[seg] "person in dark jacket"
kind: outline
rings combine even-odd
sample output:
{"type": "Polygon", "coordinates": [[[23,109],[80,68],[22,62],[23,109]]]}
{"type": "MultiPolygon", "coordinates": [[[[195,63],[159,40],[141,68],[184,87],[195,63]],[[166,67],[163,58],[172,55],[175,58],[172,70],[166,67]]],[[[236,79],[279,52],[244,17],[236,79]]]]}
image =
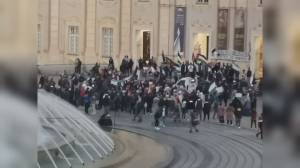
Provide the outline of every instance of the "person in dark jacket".
{"type": "Polygon", "coordinates": [[[183,63],[181,66],[181,77],[185,77],[187,72],[186,73],[186,69],[187,69],[185,64],[183,63]]]}
{"type": "Polygon", "coordinates": [[[191,115],[190,118],[191,116],[190,124],[190,128],[189,133],[192,133],[193,132],[193,128],[196,132],[200,132],[199,131],[197,127],[198,123],[199,125],[199,116],[198,112],[194,111],[193,111],[189,114],[191,115]]]}
{"type": "Polygon", "coordinates": [[[211,103],[209,101],[207,96],[205,99],[205,101],[203,107],[203,112],[204,114],[203,121],[207,120],[206,119],[206,117],[209,121],[210,117],[211,103]]]}
{"type": "Polygon", "coordinates": [[[82,63],[80,59],[78,57],[76,60],[75,73],[76,73],[80,74],[81,72],[81,67],[82,63]]]}
{"type": "Polygon", "coordinates": [[[246,73],[248,83],[250,84],[252,75],[252,70],[251,72],[250,66],[247,71],[247,75],[246,73]]]}
{"type": "Polygon", "coordinates": [[[140,122],[142,121],[141,112],[143,108],[144,103],[143,100],[142,96],[140,95],[138,95],[136,104],[135,105],[135,111],[133,119],[133,121],[135,121],[137,117],[139,119],[136,121],[140,122]]]}
{"type": "Polygon", "coordinates": [[[44,88],[45,80],[44,74],[43,76],[42,74],[39,80],[39,86],[40,88],[44,88]]]}
{"type": "Polygon", "coordinates": [[[128,64],[129,72],[131,75],[132,73],[134,63],[131,57],[128,64]]]}
{"type": "Polygon", "coordinates": [[[101,103],[103,107],[105,115],[107,113],[109,113],[109,109],[110,103],[111,98],[109,93],[104,93],[102,97],[102,99],[101,103]]]}
{"type": "Polygon", "coordinates": [[[111,56],[109,60],[109,65],[108,66],[110,70],[114,70],[115,66],[114,68],[114,61],[111,56]]]}
{"type": "Polygon", "coordinates": [[[263,112],[260,117],[259,115],[258,124],[259,130],[257,134],[256,133],[256,137],[259,137],[260,134],[262,140],[263,138],[263,112]]]}
{"type": "Polygon", "coordinates": [[[202,100],[199,98],[198,98],[195,103],[195,110],[199,115],[201,121],[202,119],[202,107],[203,109],[202,100]]]}
{"type": "Polygon", "coordinates": [[[234,109],[234,113],[236,121],[236,125],[239,129],[241,127],[241,123],[242,113],[243,109],[242,111],[243,106],[241,102],[238,98],[235,97],[233,101],[232,102],[234,109]]]}
{"type": "Polygon", "coordinates": [[[88,89],[85,94],[84,99],[85,113],[88,114],[89,113],[89,109],[91,104],[92,99],[89,91],[88,89]]]}

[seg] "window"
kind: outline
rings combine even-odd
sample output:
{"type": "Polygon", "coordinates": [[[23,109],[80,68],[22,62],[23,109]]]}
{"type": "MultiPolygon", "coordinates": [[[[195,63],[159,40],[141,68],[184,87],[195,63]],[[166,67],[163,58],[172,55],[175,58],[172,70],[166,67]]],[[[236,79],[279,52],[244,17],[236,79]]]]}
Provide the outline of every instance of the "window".
{"type": "Polygon", "coordinates": [[[102,56],[105,57],[112,57],[113,55],[113,29],[111,28],[103,28],[102,45],[102,56]]]}
{"type": "Polygon", "coordinates": [[[138,2],[149,2],[149,0],[138,0],[138,2]]]}
{"type": "Polygon", "coordinates": [[[41,49],[41,26],[42,25],[38,24],[37,31],[37,50],[40,51],[41,49]]]}
{"type": "Polygon", "coordinates": [[[79,27],[77,26],[69,26],[68,31],[68,44],[69,54],[72,54],[77,55],[79,51],[79,27]]]}
{"type": "Polygon", "coordinates": [[[197,4],[208,4],[208,0],[197,0],[196,3],[197,4]]]}

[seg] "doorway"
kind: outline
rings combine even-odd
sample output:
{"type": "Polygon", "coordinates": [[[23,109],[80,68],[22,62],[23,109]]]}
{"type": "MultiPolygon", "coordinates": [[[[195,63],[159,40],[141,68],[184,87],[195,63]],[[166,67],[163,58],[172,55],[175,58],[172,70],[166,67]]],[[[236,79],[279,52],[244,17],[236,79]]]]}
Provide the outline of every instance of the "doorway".
{"type": "Polygon", "coordinates": [[[150,31],[143,31],[143,60],[150,60],[150,49],[151,39],[151,35],[150,31]]]}
{"type": "Polygon", "coordinates": [[[201,55],[205,57],[207,60],[209,53],[209,42],[210,38],[208,34],[204,33],[198,33],[194,35],[193,52],[193,54],[197,56],[201,55]]]}

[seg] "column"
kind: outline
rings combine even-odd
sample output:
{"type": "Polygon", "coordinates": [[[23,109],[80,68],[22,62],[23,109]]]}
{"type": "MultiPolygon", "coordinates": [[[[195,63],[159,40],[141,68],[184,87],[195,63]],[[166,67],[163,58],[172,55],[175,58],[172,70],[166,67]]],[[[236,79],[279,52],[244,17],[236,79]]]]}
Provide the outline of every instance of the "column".
{"type": "Polygon", "coordinates": [[[120,58],[122,59],[124,55],[128,55],[130,56],[132,55],[131,50],[131,5],[132,1],[130,0],[122,0],[121,3],[121,12],[120,19],[121,24],[120,31],[120,58]]]}
{"type": "Polygon", "coordinates": [[[50,20],[50,32],[49,55],[49,62],[52,63],[60,63],[63,59],[63,58],[59,53],[59,0],[51,0],[50,3],[50,16],[49,14],[50,20]]]}
{"type": "Polygon", "coordinates": [[[96,53],[96,12],[96,0],[87,0],[86,11],[86,40],[85,59],[83,60],[85,64],[94,64],[98,61],[101,61],[97,58],[96,53]]]}
{"type": "MultiPolygon", "coordinates": [[[[163,50],[166,56],[167,55],[169,54],[169,44],[170,40],[169,40],[171,35],[170,32],[171,27],[170,24],[170,7],[169,0],[162,0],[159,7],[160,11],[159,22],[160,20],[159,29],[159,48],[158,53],[159,51],[159,57],[162,53],[163,50]]],[[[159,58],[158,60],[160,60],[159,58]]]]}

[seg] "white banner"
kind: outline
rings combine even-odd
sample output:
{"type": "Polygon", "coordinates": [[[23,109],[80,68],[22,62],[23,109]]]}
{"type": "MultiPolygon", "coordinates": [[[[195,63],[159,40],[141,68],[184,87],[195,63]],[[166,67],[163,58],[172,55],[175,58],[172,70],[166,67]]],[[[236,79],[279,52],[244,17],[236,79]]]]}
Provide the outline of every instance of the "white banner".
{"type": "Polygon", "coordinates": [[[242,52],[231,50],[218,50],[213,54],[212,59],[223,60],[231,61],[235,61],[248,62],[249,61],[249,57],[248,53],[244,52],[242,52]]]}

